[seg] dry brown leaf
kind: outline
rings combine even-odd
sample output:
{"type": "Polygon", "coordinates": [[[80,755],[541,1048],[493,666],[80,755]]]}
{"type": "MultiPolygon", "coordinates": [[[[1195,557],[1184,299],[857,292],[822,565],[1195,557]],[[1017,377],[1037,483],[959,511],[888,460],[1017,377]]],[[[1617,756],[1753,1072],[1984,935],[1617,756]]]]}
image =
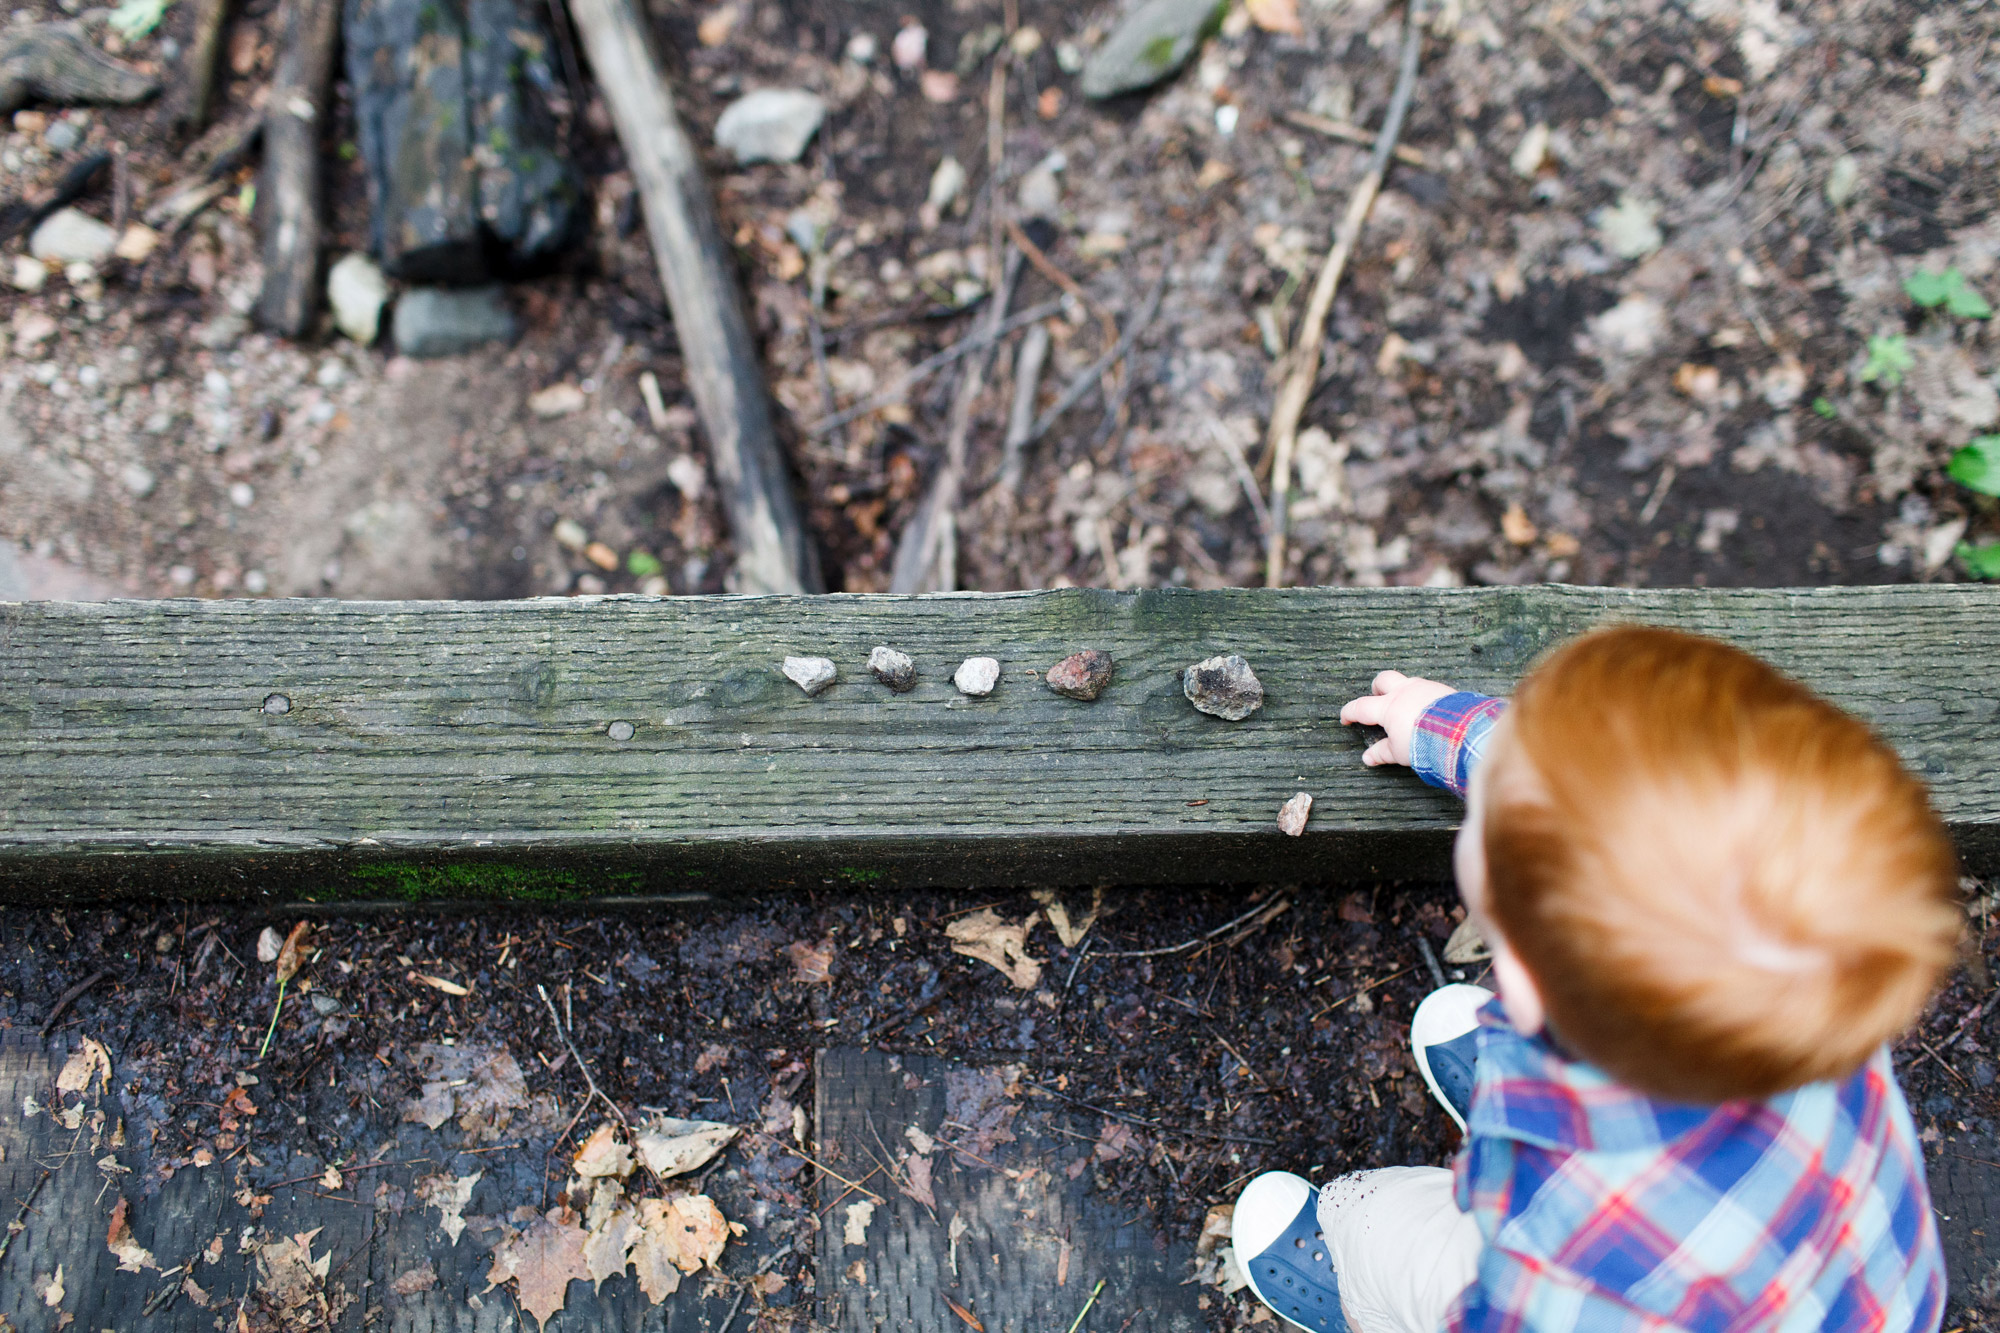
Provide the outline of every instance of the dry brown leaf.
{"type": "Polygon", "coordinates": [[[648,1198],[639,1204],[639,1229],[630,1251],[630,1262],[635,1270],[638,1286],[655,1306],[678,1290],[681,1280],[681,1271],[675,1260],[678,1249],[671,1239],[664,1218],[665,1202],[648,1198]]]}
{"type": "Polygon", "coordinates": [[[1064,949],[1074,949],[1089,933],[1101,913],[1103,892],[1101,887],[1094,891],[1091,909],[1078,921],[1073,921],[1065,905],[1058,894],[1051,890],[1036,891],[1032,896],[1044,905],[1044,914],[1055,931],[1064,949]]]}
{"type": "Polygon", "coordinates": [[[867,1228],[872,1221],[875,1210],[873,1201],[861,1200],[847,1207],[843,1236],[844,1244],[852,1246],[865,1246],[867,1228]]]}
{"type": "Polygon", "coordinates": [[[332,1328],[352,1299],[341,1287],[328,1288],[327,1283],[332,1257],[331,1250],[315,1259],[310,1249],[321,1228],[315,1228],[257,1247],[258,1286],[255,1293],[256,1304],[266,1318],[258,1320],[258,1327],[274,1326],[289,1333],[315,1333],[332,1328]]]}
{"type": "Polygon", "coordinates": [[[976,1333],[986,1333],[983,1323],[967,1308],[946,1297],[946,1303],[961,1320],[976,1333]]]}
{"type": "Polygon", "coordinates": [[[454,1177],[448,1174],[437,1174],[418,1179],[413,1186],[415,1194],[422,1203],[439,1209],[441,1216],[439,1225],[455,1246],[466,1225],[462,1213],[469,1202],[474,1187],[484,1172],[475,1172],[465,1177],[454,1177]]]}
{"type": "Polygon", "coordinates": [[[205,1309],[210,1305],[210,1293],[193,1281],[192,1277],[184,1277],[180,1287],[182,1291],[197,1307],[205,1309]]]}
{"type": "Polygon", "coordinates": [[[936,1202],[932,1186],[933,1161],[927,1156],[912,1156],[904,1164],[905,1178],[901,1186],[903,1192],[926,1207],[935,1208],[936,1202]]]}
{"type": "Polygon", "coordinates": [[[397,1275],[391,1282],[391,1290],[397,1295],[407,1297],[431,1290],[436,1286],[438,1279],[434,1266],[427,1260],[421,1266],[407,1270],[397,1275]]]}
{"type": "Polygon", "coordinates": [[[1028,955],[1025,942],[1034,917],[1018,924],[1010,924],[989,908],[952,922],[945,930],[955,952],[990,964],[1000,971],[1019,989],[1032,990],[1040,981],[1042,961],[1028,955]]]}
{"type": "Polygon", "coordinates": [[[513,1111],[527,1105],[525,1078],[511,1054],[503,1047],[470,1044],[457,1046],[423,1043],[416,1050],[417,1064],[425,1080],[419,1096],[403,1106],[403,1118],[434,1129],[455,1114],[461,1128],[474,1138],[492,1141],[510,1123],[513,1111]]]}
{"type": "Polygon", "coordinates": [[[785,953],[795,969],[795,979],[804,984],[830,983],[833,958],[833,943],[828,939],[815,944],[809,941],[798,941],[786,947],[785,953]]]}
{"type": "Polygon", "coordinates": [[[129,1202],[121,1196],[111,1211],[106,1241],[108,1250],[118,1259],[117,1270],[136,1273],[146,1268],[158,1269],[159,1265],[151,1251],[137,1244],[129,1226],[129,1202]]]}
{"type": "Polygon", "coordinates": [[[1099,1161],[1112,1161],[1123,1157],[1136,1146],[1135,1137],[1131,1129],[1121,1122],[1106,1120],[1095,1149],[1095,1155],[1099,1161]]]}
{"type": "Polygon", "coordinates": [[[1475,923],[1469,916],[1455,928],[1445,944],[1442,955],[1444,961],[1456,965],[1468,965],[1486,961],[1492,957],[1492,949],[1475,923]]]}
{"type": "Polygon", "coordinates": [[[288,983],[302,967],[310,929],[310,922],[300,920],[294,927],[284,941],[276,958],[275,978],[281,984],[288,983]]]}
{"type": "Polygon", "coordinates": [[[1210,1208],[1206,1216],[1198,1239],[1196,1252],[1198,1256],[1207,1256],[1219,1246],[1227,1244],[1232,1240],[1234,1204],[1220,1204],[1210,1208]]]}
{"type": "Polygon", "coordinates": [[[53,1275],[44,1280],[38,1280],[34,1285],[35,1293],[45,1307],[53,1309],[60,1306],[67,1295],[64,1280],[64,1266],[59,1264],[53,1275]]]}
{"type": "Polygon", "coordinates": [[[1248,14],[1257,27],[1265,31],[1295,36],[1303,36],[1304,30],[1300,19],[1296,0],[1245,0],[1248,14]]]}
{"type": "Polygon", "coordinates": [[[594,1221],[586,1234],[583,1251],[588,1276],[599,1287],[605,1278],[624,1272],[629,1263],[632,1249],[641,1237],[641,1227],[632,1209],[621,1200],[607,1215],[594,1221]]]}
{"type": "Polygon", "coordinates": [[[87,1094],[94,1079],[99,1085],[100,1092],[107,1087],[112,1073],[112,1063],[107,1049],[94,1039],[84,1037],[80,1048],[69,1056],[55,1081],[59,1092],[87,1094]]]}
{"type": "Polygon", "coordinates": [[[665,1201],[663,1209],[651,1214],[641,1205],[642,1220],[649,1233],[662,1227],[675,1250],[673,1261],[684,1273],[694,1273],[704,1266],[719,1272],[718,1263],[730,1235],[729,1224],[712,1199],[705,1195],[681,1195],[665,1201]]]}
{"type": "Polygon", "coordinates": [[[704,1074],[716,1068],[728,1066],[732,1057],[732,1048],[715,1043],[705,1046],[695,1063],[695,1073],[704,1074]]]}
{"type": "Polygon", "coordinates": [[[631,1150],[617,1138],[617,1126],[609,1120],[600,1124],[588,1137],[574,1158],[573,1168],[578,1176],[586,1178],[614,1177],[622,1179],[630,1174],[634,1164],[631,1150]]]}
{"type": "Polygon", "coordinates": [[[340,1191],[345,1185],[344,1177],[337,1167],[329,1165],[319,1181],[325,1189],[340,1191]]]}
{"type": "Polygon", "coordinates": [[[658,1177],[664,1179],[698,1170],[714,1158],[741,1134],[740,1127],[715,1122],[654,1116],[634,1136],[634,1146],[641,1162],[658,1177]]]}
{"type": "Polygon", "coordinates": [[[581,1227],[559,1221],[564,1211],[558,1208],[532,1221],[526,1229],[495,1248],[487,1279],[489,1289],[512,1279],[521,1307],[536,1318],[539,1327],[545,1327],[548,1318],[563,1308],[569,1283],[576,1280],[587,1280],[589,1276],[583,1253],[585,1234],[581,1227]]]}

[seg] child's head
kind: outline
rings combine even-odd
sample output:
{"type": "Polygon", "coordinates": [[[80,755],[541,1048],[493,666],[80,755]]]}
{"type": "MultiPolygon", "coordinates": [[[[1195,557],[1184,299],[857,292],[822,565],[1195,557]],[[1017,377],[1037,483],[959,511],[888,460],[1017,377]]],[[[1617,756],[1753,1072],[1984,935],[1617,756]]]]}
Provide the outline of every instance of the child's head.
{"type": "Polygon", "coordinates": [[[1564,1045],[1624,1082],[1660,1097],[1708,1102],[1764,1095],[1850,1072],[1915,1016],[1954,955],[1959,928],[1954,854],[1921,786],[1867,727],[1750,655],[1715,641],[1652,627],[1603,629],[1555,651],[1524,680],[1477,776],[1460,856],[1461,882],[1476,913],[1496,933],[1503,992],[1512,971],[1564,1045]]]}

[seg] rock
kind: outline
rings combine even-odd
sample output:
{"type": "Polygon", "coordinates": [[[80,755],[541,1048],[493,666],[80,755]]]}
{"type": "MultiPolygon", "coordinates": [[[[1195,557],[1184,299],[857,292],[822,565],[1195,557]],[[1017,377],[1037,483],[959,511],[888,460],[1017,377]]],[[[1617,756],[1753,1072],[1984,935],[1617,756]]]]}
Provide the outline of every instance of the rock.
{"type": "Polygon", "coordinates": [[[912,660],[907,654],[885,646],[878,646],[872,650],[868,660],[868,668],[877,679],[894,691],[900,693],[909,691],[916,684],[916,674],[912,660]]]}
{"type": "Polygon", "coordinates": [[[1083,701],[1095,701],[1111,681],[1115,665],[1110,655],[1094,649],[1087,649],[1074,654],[1053,666],[1046,675],[1046,684],[1056,693],[1083,701]]]}
{"type": "Polygon", "coordinates": [[[388,282],[380,267],[367,255],[356,252],[347,254],[334,264],[329,272],[327,295],[336,326],[345,336],[363,346],[372,345],[379,333],[381,314],[389,296],[388,282]]]}
{"type": "Polygon", "coordinates": [[[983,697],[991,694],[998,681],[1000,665],[996,658],[980,656],[966,659],[954,673],[953,683],[960,692],[968,696],[983,697]]]}
{"type": "Polygon", "coordinates": [[[1298,837],[1304,832],[1313,802],[1312,796],[1305,792],[1298,792],[1281,807],[1278,818],[1279,829],[1289,836],[1298,837]]]}
{"type": "Polygon", "coordinates": [[[466,0],[465,4],[439,5],[427,0],[348,0],[342,27],[359,143],[368,171],[372,209],[372,249],[389,276],[422,283],[475,283],[546,266],[581,234],[586,218],[583,194],[571,160],[559,141],[544,92],[561,87],[542,5],[533,0],[466,0]]]}
{"type": "Polygon", "coordinates": [[[907,73],[921,69],[927,60],[928,31],[913,20],[906,20],[891,41],[891,59],[896,68],[907,73]]]}
{"type": "Polygon", "coordinates": [[[573,552],[581,552],[590,542],[588,531],[574,519],[564,518],[559,520],[553,525],[552,534],[559,545],[573,552]]]}
{"type": "Polygon", "coordinates": [[[396,349],[404,355],[419,358],[447,356],[466,352],[491,342],[512,342],[519,328],[499,285],[468,289],[416,288],[404,293],[394,309],[393,328],[396,349]]]}
{"type": "Polygon", "coordinates": [[[1145,0],[1116,26],[1100,48],[1087,61],[1082,71],[1081,90],[1088,98],[1103,99],[1146,88],[1182,67],[1204,39],[1218,29],[1227,10],[1226,0],[1145,0]]]}
{"type": "Polygon", "coordinates": [[[154,253],[163,239],[160,233],[141,223],[133,223],[126,227],[114,250],[115,257],[130,263],[143,263],[154,253]]]}
{"type": "Polygon", "coordinates": [[[738,99],[725,109],[715,125],[716,144],[732,153],[741,164],[767,161],[785,163],[797,161],[820,126],[827,108],[820,97],[802,89],[761,89],[738,99]]]}
{"type": "Polygon", "coordinates": [[[1020,213],[1028,217],[1040,217],[1053,219],[1060,213],[1061,185],[1056,173],[1067,164],[1061,153],[1053,153],[1023,174],[1016,190],[1020,213]]]}
{"type": "Polygon", "coordinates": [[[52,214],[35,229],[29,244],[29,252],[36,259],[64,266],[76,263],[100,264],[112,256],[119,242],[119,232],[74,208],[65,207],[52,214]]]}
{"type": "Polygon", "coordinates": [[[1601,209],[1595,214],[1594,221],[1605,248],[1622,259],[1639,259],[1661,248],[1664,238],[1657,222],[1659,207],[1627,193],[1621,196],[1616,206],[1601,209]]]}
{"type": "Polygon", "coordinates": [[[247,317],[226,311],[195,328],[190,335],[197,344],[211,351],[223,351],[235,346],[251,329],[247,317]]]}
{"type": "Polygon", "coordinates": [[[928,189],[926,201],[929,207],[941,213],[955,202],[968,182],[968,173],[955,156],[947,154],[943,157],[934,171],[928,189]]]}
{"type": "Polygon", "coordinates": [[[815,696],[833,684],[837,678],[837,668],[833,661],[824,657],[803,657],[789,656],[784,659],[782,669],[784,675],[791,680],[808,696],[815,696]]]}
{"type": "Polygon", "coordinates": [[[14,256],[9,280],[11,285],[22,292],[31,293],[39,291],[46,283],[48,271],[45,265],[28,255],[18,254],[14,256]]]}
{"type": "Polygon", "coordinates": [[[556,418],[581,410],[586,404],[586,397],[581,388],[571,383],[564,382],[549,386],[531,395],[527,401],[528,408],[537,416],[546,419],[556,418]]]}
{"type": "Polygon", "coordinates": [[[154,473],[144,466],[134,463],[128,465],[120,471],[120,480],[129,492],[137,498],[145,498],[153,492],[157,484],[157,479],[154,473]]]}
{"type": "Polygon", "coordinates": [[[43,136],[44,145],[52,152],[59,154],[70,153],[84,141],[84,131],[69,120],[59,119],[49,126],[43,136]]]}
{"type": "Polygon", "coordinates": [[[1185,697],[1200,711],[1230,721],[1241,721],[1262,707],[1264,702],[1264,690],[1244,657],[1232,654],[1213,657],[1186,668],[1183,681],[1185,697]]]}

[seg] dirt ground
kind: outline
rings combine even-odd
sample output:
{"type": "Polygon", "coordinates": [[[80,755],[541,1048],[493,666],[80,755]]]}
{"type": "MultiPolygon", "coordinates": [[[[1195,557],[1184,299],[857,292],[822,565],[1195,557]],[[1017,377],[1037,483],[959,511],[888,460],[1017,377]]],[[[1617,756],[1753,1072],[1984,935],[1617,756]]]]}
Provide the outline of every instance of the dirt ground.
{"type": "MultiPolygon", "coordinates": [[[[266,1059],[257,1057],[277,999],[272,967],[255,956],[261,928],[291,929],[296,913],[242,914],[203,907],[11,912],[0,920],[0,1024],[40,1029],[56,997],[95,977],[55,1019],[52,1037],[106,1045],[134,1172],[127,1189],[151,1191],[173,1170],[222,1170],[253,1193],[325,1189],[325,1166],[403,1157],[424,1043],[507,1047],[526,1075],[519,1110],[474,1161],[490,1178],[465,1211],[478,1244],[496,1243],[481,1215],[545,1201],[509,1196],[561,1188],[567,1160],[589,1129],[588,1086],[545,1007],[557,1005],[591,1074],[615,1102],[772,1130],[781,1146],[798,1107],[811,1108],[814,1051],[861,1045],[1020,1068],[1010,1095],[1026,1105],[1058,1101],[1101,1118],[1103,1134],[1077,1148],[1095,1187],[1185,1243],[1253,1172],[1286,1167],[1318,1177],[1373,1165],[1445,1162],[1457,1142],[1449,1121],[1432,1106],[1406,1051],[1408,1014],[1432,983],[1417,940],[1442,948],[1456,905],[1443,887],[1382,887],[1354,892],[1282,889],[1180,893],[1171,901],[1138,890],[1089,895],[1053,899],[1084,939],[1064,949],[1046,918],[1033,926],[1028,951],[1043,967],[1029,988],[950,950],[945,928],[986,907],[1011,923],[1049,911],[1050,899],[936,893],[892,898],[828,889],[616,915],[525,915],[494,908],[427,915],[314,913],[306,964],[293,982],[266,1059]],[[1262,905],[1248,926],[1151,958],[1131,954],[1187,945],[1262,905]]],[[[1928,1152],[1976,1161],[1995,1137],[1995,1015],[1947,1043],[1991,986],[1993,897],[1975,885],[1969,960],[1899,1049],[1898,1064],[1928,1152]]],[[[766,1333],[804,1323],[812,1303],[813,1169],[765,1137],[733,1147],[725,1169],[755,1203],[753,1247],[771,1258],[753,1306],[766,1333]]],[[[1252,1321],[1255,1303],[1214,1289],[1208,1306],[1218,1329],[1252,1321]]],[[[1955,1291],[1952,1326],[1987,1327],[1990,1292],[1955,1291]]]]}
{"type": "MultiPolygon", "coordinates": [[[[1993,339],[1983,322],[1923,313],[1901,290],[1910,273],[1952,266],[1996,296],[1994,13],[1988,6],[1863,0],[1538,4],[1449,0],[1434,6],[1406,145],[1338,301],[1295,494],[1294,582],[1792,584],[1956,577],[1954,542],[2000,531],[1994,511],[1942,475],[1948,453],[2000,418],[1993,339]],[[1870,337],[1902,334],[1910,364],[1900,386],[1861,381],[1870,337]]],[[[1070,72],[1119,11],[1021,0],[999,117],[989,124],[990,31],[1015,10],[973,0],[834,6],[791,0],[654,0],[657,28],[700,143],[731,96],[762,85],[804,85],[830,102],[828,123],[797,166],[710,164],[831,588],[885,589],[895,540],[939,458],[952,374],[836,434],[807,428],[966,332],[993,273],[993,225],[1061,163],[1049,258],[1089,301],[1058,319],[1042,403],[1101,351],[1164,270],[1165,302],[1106,399],[1095,391],[1034,448],[1018,504],[991,490],[1011,388],[1011,343],[979,404],[958,568],[965,587],[1257,583],[1262,538],[1228,451],[1257,460],[1280,345],[1368,150],[1308,128],[1312,117],[1372,127],[1388,97],[1399,17],[1383,0],[1305,0],[1299,36],[1263,31],[1238,13],[1180,76],[1150,93],[1093,105],[1070,72]],[[886,58],[905,18],[922,24],[946,101],[886,58]],[[924,207],[935,169],[950,154],[969,181],[938,217],[924,207]],[[815,316],[801,239],[824,236],[825,309],[815,316]],[[811,353],[815,317],[825,332],[825,378],[811,353]]],[[[609,121],[585,85],[562,118],[595,194],[595,230],[559,272],[513,290],[526,330],[517,346],[420,365],[326,335],[299,346],[251,330],[244,316],[261,282],[253,218],[231,194],[142,265],[112,264],[98,283],[0,291],[0,516],[17,585],[163,595],[491,596],[728,588],[730,563],[652,260],[609,121]],[[531,392],[566,381],[586,391],[582,410],[545,420],[525,407],[531,392]],[[565,518],[605,545],[608,570],[554,536],[565,518]],[[666,411],[650,412],[638,384],[650,371],[666,411]]],[[[128,168],[82,207],[108,219],[140,208],[190,151],[172,94],[149,108],[67,113],[87,138],[67,155],[47,146],[49,109],[32,110],[0,138],[0,194],[33,193],[83,151],[112,146],[128,168]]],[[[246,0],[231,30],[221,119],[252,113],[269,85],[274,0],[246,0]]],[[[336,253],[363,243],[367,203],[345,102],[328,131],[336,253]]],[[[193,16],[180,4],[126,55],[171,73],[193,16]]],[[[1047,275],[1029,270],[1016,309],[1058,294],[1047,275]]],[[[27,0],[14,19],[59,15],[58,0],[27,0]]]]}

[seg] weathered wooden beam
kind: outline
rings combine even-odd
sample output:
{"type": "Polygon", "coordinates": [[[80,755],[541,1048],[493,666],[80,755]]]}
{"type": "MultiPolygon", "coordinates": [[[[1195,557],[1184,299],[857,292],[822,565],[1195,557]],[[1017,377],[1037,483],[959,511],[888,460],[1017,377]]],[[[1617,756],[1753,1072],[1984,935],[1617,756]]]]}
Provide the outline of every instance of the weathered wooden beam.
{"type": "Polygon", "coordinates": [[[1337,707],[1387,665],[1501,692],[1546,645],[1614,617],[1712,632],[1763,654],[1874,723],[1928,781],[1970,867],[2000,869],[2000,589],[1940,586],[1766,591],[1642,591],[1578,588],[1055,592],[914,597],[608,598],[493,603],[159,602],[0,604],[0,897],[161,894],[567,897],[795,882],[1070,883],[1443,876],[1458,804],[1410,777],[1361,767],[1362,736],[1337,724],[1337,707]],[[1268,691],[1264,709],[1237,725],[1195,712],[1182,695],[1181,668],[1220,651],[1246,654],[1268,691]],[[1036,673],[1084,646],[1112,653],[1118,674],[1094,704],[1053,695],[1036,673]],[[920,675],[912,693],[892,695],[863,666],[877,643],[911,653],[920,675]],[[809,699],[779,671],[786,654],[834,658],[840,681],[809,699]],[[950,675],[971,654],[1000,658],[1003,683],[986,699],[959,696],[950,675]],[[1304,838],[1276,831],[1277,807],[1299,789],[1317,798],[1304,838]]]}
{"type": "Polygon", "coordinates": [[[331,83],[340,16],[340,0],[288,0],[284,8],[283,47],[266,112],[261,190],[265,275],[256,315],[265,328],[289,338],[303,337],[311,328],[319,303],[323,185],[318,151],[325,117],[332,108],[331,83]]]}

